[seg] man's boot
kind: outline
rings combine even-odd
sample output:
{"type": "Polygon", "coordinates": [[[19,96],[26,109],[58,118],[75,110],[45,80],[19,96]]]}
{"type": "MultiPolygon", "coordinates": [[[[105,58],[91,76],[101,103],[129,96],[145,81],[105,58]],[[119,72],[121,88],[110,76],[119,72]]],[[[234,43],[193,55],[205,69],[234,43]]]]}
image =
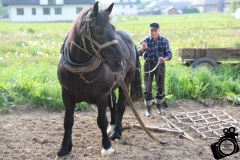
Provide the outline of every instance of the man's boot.
{"type": "Polygon", "coordinates": [[[163,113],[162,105],[160,104],[156,104],[156,109],[158,113],[159,114],[163,113]]]}
{"type": "Polygon", "coordinates": [[[146,116],[148,117],[152,116],[152,113],[151,106],[146,106],[146,116]]]}

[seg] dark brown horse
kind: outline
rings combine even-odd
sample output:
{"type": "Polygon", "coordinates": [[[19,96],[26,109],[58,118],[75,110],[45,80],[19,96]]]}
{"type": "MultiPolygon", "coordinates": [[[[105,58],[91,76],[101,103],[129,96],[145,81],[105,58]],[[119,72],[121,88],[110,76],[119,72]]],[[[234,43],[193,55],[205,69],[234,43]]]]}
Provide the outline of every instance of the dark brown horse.
{"type": "Polygon", "coordinates": [[[102,133],[102,149],[101,153],[103,157],[108,156],[115,151],[111,148],[111,140],[119,139],[122,133],[122,120],[126,104],[126,98],[121,87],[116,82],[116,74],[121,74],[124,81],[127,87],[131,86],[131,98],[135,101],[141,99],[142,93],[140,77],[140,73],[133,65],[139,68],[139,61],[135,45],[128,34],[126,32],[115,30],[114,26],[110,23],[109,13],[110,14],[114,5],[112,3],[106,10],[99,10],[97,1],[92,8],[83,11],[79,13],[64,41],[62,49],[62,56],[58,66],[57,74],[62,88],[62,97],[65,108],[64,128],[65,130],[61,147],[57,153],[58,156],[63,156],[68,155],[72,148],[72,129],[74,122],[74,114],[75,104],[85,101],[90,104],[96,104],[98,111],[97,123],[102,133]],[[107,105],[109,106],[111,111],[111,125],[113,129],[109,139],[107,131],[108,123],[106,112],[107,105]],[[118,87],[119,94],[117,103],[114,92],[118,87]]]}

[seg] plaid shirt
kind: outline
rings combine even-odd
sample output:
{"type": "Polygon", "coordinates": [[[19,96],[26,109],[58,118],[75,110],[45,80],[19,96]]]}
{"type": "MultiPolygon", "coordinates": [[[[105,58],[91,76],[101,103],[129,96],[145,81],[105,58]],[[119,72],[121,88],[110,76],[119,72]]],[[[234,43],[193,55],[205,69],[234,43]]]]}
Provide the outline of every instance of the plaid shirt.
{"type": "Polygon", "coordinates": [[[168,58],[170,61],[172,57],[172,53],[170,49],[168,40],[163,36],[161,36],[159,35],[157,40],[155,41],[150,37],[152,36],[148,36],[143,39],[142,42],[145,41],[147,43],[147,47],[149,55],[149,56],[146,54],[148,52],[145,52],[145,54],[142,55],[144,59],[145,60],[158,61],[158,57],[164,57],[162,58],[168,57],[168,58]]]}

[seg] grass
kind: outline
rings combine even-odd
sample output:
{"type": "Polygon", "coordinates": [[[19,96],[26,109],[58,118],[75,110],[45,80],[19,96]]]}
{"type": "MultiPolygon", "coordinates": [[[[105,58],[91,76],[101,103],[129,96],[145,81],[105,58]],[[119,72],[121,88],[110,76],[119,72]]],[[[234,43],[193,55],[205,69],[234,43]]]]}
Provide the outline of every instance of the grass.
{"type": "MultiPolygon", "coordinates": [[[[204,47],[206,42],[208,47],[235,47],[239,46],[240,40],[240,21],[235,19],[226,13],[209,13],[205,14],[170,15],[152,16],[130,16],[112,17],[112,22],[117,29],[124,30],[130,34],[137,46],[139,46],[139,41],[145,36],[149,34],[148,26],[152,22],[160,22],[161,34],[169,39],[171,48],[173,53],[173,59],[167,63],[166,86],[166,92],[170,100],[183,99],[190,99],[199,100],[206,97],[213,98],[222,98],[226,96],[237,97],[240,92],[240,66],[238,65],[233,68],[228,63],[224,64],[218,69],[214,71],[210,71],[206,69],[193,69],[183,66],[182,62],[178,61],[178,48],[185,48],[204,47]]],[[[17,104],[28,103],[33,107],[37,107],[42,106],[50,108],[59,109],[63,108],[60,91],[60,87],[56,73],[57,66],[60,56],[60,47],[65,36],[72,24],[68,23],[12,23],[4,20],[0,20],[0,37],[1,41],[0,46],[0,109],[9,109],[17,104]]],[[[84,108],[87,104],[78,104],[78,108],[84,108]]]]}

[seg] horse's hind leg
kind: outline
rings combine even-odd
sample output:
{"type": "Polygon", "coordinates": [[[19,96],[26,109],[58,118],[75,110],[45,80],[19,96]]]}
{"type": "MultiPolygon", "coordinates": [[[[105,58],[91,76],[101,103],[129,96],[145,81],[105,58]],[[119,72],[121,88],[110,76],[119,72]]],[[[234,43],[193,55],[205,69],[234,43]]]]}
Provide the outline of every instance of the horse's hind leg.
{"type": "Polygon", "coordinates": [[[111,96],[109,93],[108,100],[108,105],[110,109],[111,115],[111,120],[110,125],[107,131],[107,134],[110,135],[112,133],[116,123],[117,118],[117,114],[116,101],[116,96],[114,92],[112,92],[111,96]]]}
{"type": "Polygon", "coordinates": [[[98,109],[98,113],[97,122],[98,125],[101,130],[102,134],[102,144],[103,148],[101,152],[102,156],[105,157],[106,157],[114,153],[114,151],[111,147],[111,142],[107,134],[107,130],[108,122],[106,114],[106,110],[108,102],[108,98],[106,97],[99,97],[97,104],[98,109]]]}
{"type": "Polygon", "coordinates": [[[111,140],[120,139],[122,132],[122,123],[121,125],[122,121],[123,115],[125,111],[126,99],[126,98],[123,91],[121,87],[117,88],[119,89],[119,95],[117,105],[117,120],[116,125],[114,130],[110,136],[110,138],[111,140]]]}
{"type": "Polygon", "coordinates": [[[58,156],[63,156],[68,155],[72,148],[72,129],[74,122],[74,112],[75,104],[71,99],[69,95],[65,89],[62,89],[62,97],[65,108],[64,126],[64,137],[62,142],[61,147],[57,153],[58,156]]]}

